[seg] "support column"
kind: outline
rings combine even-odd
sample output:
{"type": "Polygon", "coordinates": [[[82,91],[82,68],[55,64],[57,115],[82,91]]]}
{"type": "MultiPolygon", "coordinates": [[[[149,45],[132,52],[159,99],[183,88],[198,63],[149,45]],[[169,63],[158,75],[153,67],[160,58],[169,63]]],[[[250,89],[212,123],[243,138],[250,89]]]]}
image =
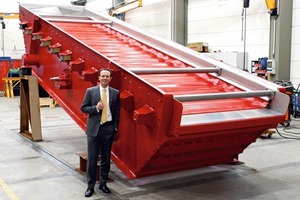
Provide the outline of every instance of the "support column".
{"type": "Polygon", "coordinates": [[[181,1],[175,0],[171,0],[171,40],[182,45],[186,45],[187,41],[187,12],[188,0],[179,0],[181,1]]]}
{"type": "Polygon", "coordinates": [[[272,59],[275,63],[275,75],[271,77],[271,81],[280,80],[290,80],[290,69],[291,47],[292,24],[293,8],[293,0],[277,0],[277,14],[271,14],[270,19],[270,30],[269,53],[269,59],[272,59]]]}

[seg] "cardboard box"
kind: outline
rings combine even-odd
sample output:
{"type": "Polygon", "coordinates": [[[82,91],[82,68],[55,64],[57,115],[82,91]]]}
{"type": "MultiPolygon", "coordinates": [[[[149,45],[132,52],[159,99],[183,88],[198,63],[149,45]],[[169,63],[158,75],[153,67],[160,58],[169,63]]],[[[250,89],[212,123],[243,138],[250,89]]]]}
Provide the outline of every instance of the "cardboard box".
{"type": "Polygon", "coordinates": [[[189,43],[188,42],[187,47],[194,50],[198,52],[208,52],[208,43],[200,42],[196,42],[194,43],[189,43]]]}

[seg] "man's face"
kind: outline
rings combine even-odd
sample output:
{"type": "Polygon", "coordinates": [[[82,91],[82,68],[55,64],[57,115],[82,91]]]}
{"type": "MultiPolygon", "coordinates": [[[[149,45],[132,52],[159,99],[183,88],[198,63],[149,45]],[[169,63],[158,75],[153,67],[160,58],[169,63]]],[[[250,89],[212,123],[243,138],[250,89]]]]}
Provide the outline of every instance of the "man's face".
{"type": "Polygon", "coordinates": [[[112,78],[110,72],[105,70],[104,70],[100,72],[99,80],[102,87],[107,87],[109,84],[112,78]]]}

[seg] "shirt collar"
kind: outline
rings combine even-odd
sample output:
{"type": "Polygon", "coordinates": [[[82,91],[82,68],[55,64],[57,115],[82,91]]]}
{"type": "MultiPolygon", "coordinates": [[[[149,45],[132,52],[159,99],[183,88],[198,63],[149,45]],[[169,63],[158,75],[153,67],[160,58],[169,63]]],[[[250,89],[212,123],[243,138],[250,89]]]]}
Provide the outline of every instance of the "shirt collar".
{"type": "Polygon", "coordinates": [[[103,89],[107,90],[105,91],[108,92],[109,86],[105,88],[104,88],[100,85],[99,84],[100,90],[101,91],[103,91],[103,89]]]}

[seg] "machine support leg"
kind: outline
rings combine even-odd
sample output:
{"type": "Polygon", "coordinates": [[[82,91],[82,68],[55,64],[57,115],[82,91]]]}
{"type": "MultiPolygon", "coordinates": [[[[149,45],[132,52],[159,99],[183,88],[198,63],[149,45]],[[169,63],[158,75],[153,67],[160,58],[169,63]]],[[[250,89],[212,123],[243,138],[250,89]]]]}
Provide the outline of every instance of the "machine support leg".
{"type": "Polygon", "coordinates": [[[33,141],[41,141],[42,139],[41,126],[40,107],[39,102],[39,97],[38,84],[37,77],[33,76],[25,76],[21,78],[20,90],[21,88],[20,95],[20,133],[26,137],[33,141]],[[30,129],[31,127],[31,131],[30,133],[30,129]]]}

